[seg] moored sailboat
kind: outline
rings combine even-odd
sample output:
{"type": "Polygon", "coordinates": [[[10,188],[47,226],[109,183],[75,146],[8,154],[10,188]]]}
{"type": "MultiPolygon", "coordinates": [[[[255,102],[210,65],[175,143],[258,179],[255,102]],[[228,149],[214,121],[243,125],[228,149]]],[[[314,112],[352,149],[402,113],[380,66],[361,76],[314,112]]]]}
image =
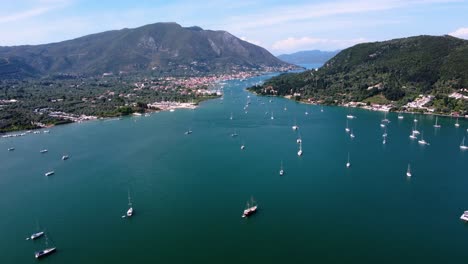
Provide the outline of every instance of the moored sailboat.
{"type": "Polygon", "coordinates": [[[242,217],[245,218],[252,215],[253,214],[257,212],[258,206],[252,197],[249,204],[249,200],[247,203],[246,208],[243,212],[243,213],[242,217]]]}
{"type": "Polygon", "coordinates": [[[411,177],[412,175],[410,167],[410,164],[408,164],[408,166],[406,174],[407,177],[411,177]]]}
{"type": "Polygon", "coordinates": [[[465,137],[464,137],[461,143],[460,148],[462,150],[468,150],[468,146],[465,145],[465,137]]]}

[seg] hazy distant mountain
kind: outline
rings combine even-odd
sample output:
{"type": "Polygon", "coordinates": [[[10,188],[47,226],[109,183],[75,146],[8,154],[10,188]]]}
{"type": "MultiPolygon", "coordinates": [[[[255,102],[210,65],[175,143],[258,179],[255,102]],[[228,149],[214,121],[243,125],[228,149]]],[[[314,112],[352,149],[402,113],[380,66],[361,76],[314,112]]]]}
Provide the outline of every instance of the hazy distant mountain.
{"type": "Polygon", "coordinates": [[[93,75],[108,72],[118,73],[120,72],[149,71],[168,74],[195,74],[258,69],[264,67],[277,67],[288,66],[288,64],[276,58],[265,49],[240,39],[225,31],[204,30],[199,27],[183,27],[175,23],[156,23],[132,29],[127,29],[108,31],[61,42],[41,45],[30,45],[6,47],[0,47],[0,78],[17,78],[50,74],[62,74],[93,75]]]}
{"type": "Polygon", "coordinates": [[[335,51],[326,51],[314,50],[310,50],[308,51],[300,51],[295,53],[289,54],[283,54],[278,56],[278,58],[286,62],[288,62],[294,64],[303,64],[324,63],[339,53],[339,50],[335,51]]]}

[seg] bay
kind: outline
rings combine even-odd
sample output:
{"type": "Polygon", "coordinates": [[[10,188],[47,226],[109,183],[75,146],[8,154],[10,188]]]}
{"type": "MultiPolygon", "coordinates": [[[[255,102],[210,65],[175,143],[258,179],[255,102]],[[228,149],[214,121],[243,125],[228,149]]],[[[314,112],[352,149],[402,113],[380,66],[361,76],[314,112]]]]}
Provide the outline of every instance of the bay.
{"type": "Polygon", "coordinates": [[[257,97],[244,89],[270,76],[261,76],[242,81],[229,81],[226,85],[224,98],[203,102],[198,109],[155,113],[148,117],[129,117],[122,120],[90,122],[53,127],[49,133],[0,140],[0,233],[0,254],[2,263],[35,263],[34,251],[45,247],[43,238],[33,241],[25,241],[26,237],[37,230],[36,222],[43,228],[58,251],[40,262],[47,263],[400,263],[420,263],[463,262],[468,256],[465,246],[468,242],[468,226],[458,219],[468,207],[468,151],[460,151],[459,146],[468,126],[467,120],[460,120],[460,128],[454,128],[455,119],[439,118],[440,129],[433,129],[435,117],[422,115],[407,115],[400,121],[394,113],[386,115],[391,121],[387,128],[387,144],[382,144],[382,129],[379,125],[384,113],[338,107],[324,107],[302,104],[281,98],[257,97]],[[259,213],[247,219],[240,218],[246,202],[252,195],[259,204],[259,213]],[[423,146],[409,139],[414,117],[418,119],[418,128],[431,145],[423,146]],[[131,219],[121,218],[127,209],[127,192],[131,193],[135,214],[131,219]],[[298,124],[303,143],[304,156],[298,157],[297,133],[290,128],[298,124]],[[348,122],[356,137],[352,140],[344,130],[348,113],[358,117],[348,122]],[[405,174],[409,162],[414,176],[408,179],[405,174]],[[249,97],[251,102],[247,114],[243,109],[249,97]],[[279,177],[281,160],[286,174],[279,177]],[[352,167],[345,167],[349,151],[352,167]],[[53,169],[56,175],[45,177],[44,173],[53,169]],[[61,161],[63,154],[71,155],[69,160],[61,161]],[[38,153],[43,148],[50,150],[45,154],[38,153]],[[230,136],[234,131],[240,135],[234,138],[230,136]],[[194,133],[183,135],[188,128],[194,133]],[[239,149],[243,142],[246,150],[239,149]]]}

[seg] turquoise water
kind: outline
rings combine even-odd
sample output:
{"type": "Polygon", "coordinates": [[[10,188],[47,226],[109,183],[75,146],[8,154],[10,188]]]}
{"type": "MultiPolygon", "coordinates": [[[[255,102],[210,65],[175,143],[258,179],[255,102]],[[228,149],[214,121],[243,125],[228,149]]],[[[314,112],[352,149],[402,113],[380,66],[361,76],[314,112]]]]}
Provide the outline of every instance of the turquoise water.
{"type": "Polygon", "coordinates": [[[0,231],[2,235],[0,242],[1,263],[35,263],[34,251],[45,247],[43,238],[33,241],[24,241],[36,229],[37,222],[49,234],[50,244],[58,247],[58,252],[40,261],[44,263],[396,263],[464,263],[468,255],[468,226],[458,219],[463,211],[468,209],[468,151],[460,152],[459,145],[468,127],[468,122],[463,120],[459,129],[455,128],[453,119],[439,117],[440,129],[433,129],[434,117],[406,115],[404,120],[398,120],[396,114],[389,114],[388,143],[382,144],[381,113],[336,107],[308,106],[280,98],[268,98],[251,95],[251,104],[246,115],[243,109],[249,95],[244,88],[266,77],[258,77],[244,82],[232,81],[226,85],[224,98],[204,102],[198,109],[156,113],[148,117],[133,117],[115,121],[100,121],[54,127],[49,134],[31,135],[19,138],[0,139],[0,231]],[[419,119],[418,128],[431,145],[423,147],[408,138],[415,117],[419,119]],[[257,214],[248,219],[241,218],[245,203],[252,195],[261,207],[257,214]],[[130,219],[121,218],[127,209],[127,191],[132,195],[136,215],[130,219]],[[291,129],[296,119],[302,137],[304,156],[297,157],[297,133],[291,129]],[[357,138],[351,140],[344,130],[348,112],[358,117],[349,122],[357,138]],[[411,163],[413,177],[409,180],[406,175],[407,163],[411,163]],[[282,160],[286,174],[280,178],[278,173],[282,160]],[[345,169],[348,151],[351,157],[351,168],[345,169]],[[44,172],[55,169],[55,176],[45,177],[44,172]],[[64,162],[60,157],[66,153],[72,157],[64,162]],[[188,128],[194,131],[192,135],[183,135],[188,128]],[[50,150],[46,155],[38,152],[43,148],[50,150]],[[235,131],[240,135],[236,139],[229,136],[235,131]],[[274,120],[265,112],[274,111],[274,120]],[[243,142],[247,149],[239,150],[243,142]],[[6,151],[10,147],[15,147],[16,151],[6,151]],[[234,119],[228,120],[232,111],[234,119]]]}
{"type": "Polygon", "coordinates": [[[319,68],[323,66],[323,63],[311,63],[309,64],[299,64],[299,66],[301,66],[307,69],[307,70],[311,69],[315,69],[319,68]]]}

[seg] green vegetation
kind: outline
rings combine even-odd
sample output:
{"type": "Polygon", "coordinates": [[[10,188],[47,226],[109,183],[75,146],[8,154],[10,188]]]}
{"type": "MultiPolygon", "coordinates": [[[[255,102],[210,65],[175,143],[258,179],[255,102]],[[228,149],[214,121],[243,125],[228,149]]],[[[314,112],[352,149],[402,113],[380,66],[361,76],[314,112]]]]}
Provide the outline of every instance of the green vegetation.
{"type": "Polygon", "coordinates": [[[468,113],[468,100],[457,100],[448,98],[449,94],[459,89],[468,88],[468,41],[449,36],[419,36],[380,42],[359,44],[340,52],[317,71],[307,71],[299,73],[282,74],[267,81],[262,85],[248,88],[257,93],[267,95],[292,95],[298,92],[303,100],[309,99],[316,102],[328,104],[343,104],[349,102],[375,102],[393,101],[397,108],[413,100],[420,94],[436,96],[432,103],[437,111],[447,113],[454,110],[463,113],[468,113]]]}
{"type": "MultiPolygon", "coordinates": [[[[159,78],[128,76],[120,76],[118,77],[92,78],[54,78],[0,81],[0,132],[19,130],[27,130],[39,127],[43,125],[53,125],[71,122],[68,118],[53,116],[57,112],[62,112],[72,117],[80,118],[80,115],[103,117],[111,117],[127,115],[137,112],[145,112],[148,103],[164,101],[189,102],[197,103],[202,100],[209,99],[216,95],[204,94],[196,94],[193,90],[176,83],[176,79],[168,81],[164,78],[159,78]],[[145,88],[136,88],[135,83],[142,84],[146,84],[145,88]]],[[[202,89],[207,87],[198,87],[202,89]]]]}

